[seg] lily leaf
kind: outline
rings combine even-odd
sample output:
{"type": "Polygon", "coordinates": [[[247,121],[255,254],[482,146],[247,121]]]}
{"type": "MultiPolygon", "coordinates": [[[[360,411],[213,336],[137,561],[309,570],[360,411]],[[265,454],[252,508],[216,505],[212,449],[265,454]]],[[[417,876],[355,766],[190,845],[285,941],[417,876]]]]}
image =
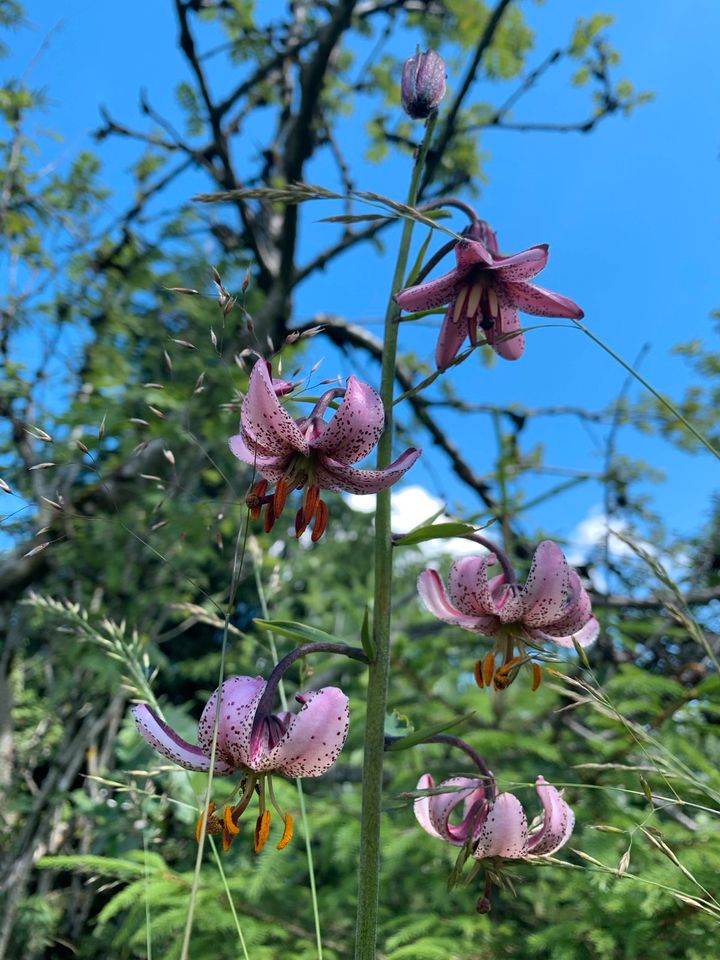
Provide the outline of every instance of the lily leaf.
{"type": "Polygon", "coordinates": [[[314,627],[298,622],[282,620],[273,621],[257,618],[252,621],[264,630],[304,643],[329,642],[337,644],[345,642],[332,635],[314,627]]]}
{"type": "Polygon", "coordinates": [[[418,527],[393,542],[395,546],[412,545],[427,541],[438,539],[445,539],[466,536],[475,532],[479,528],[469,524],[457,521],[451,521],[436,524],[432,523],[418,527]]]}
{"type": "Polygon", "coordinates": [[[475,715],[475,710],[470,713],[446,722],[425,727],[411,733],[394,742],[387,747],[387,751],[396,751],[408,749],[416,745],[425,741],[430,737],[448,730],[468,721],[475,715]]]}
{"type": "Polygon", "coordinates": [[[320,218],[319,222],[328,222],[350,224],[354,223],[380,221],[389,221],[392,217],[379,214],[344,214],[320,218]]]}

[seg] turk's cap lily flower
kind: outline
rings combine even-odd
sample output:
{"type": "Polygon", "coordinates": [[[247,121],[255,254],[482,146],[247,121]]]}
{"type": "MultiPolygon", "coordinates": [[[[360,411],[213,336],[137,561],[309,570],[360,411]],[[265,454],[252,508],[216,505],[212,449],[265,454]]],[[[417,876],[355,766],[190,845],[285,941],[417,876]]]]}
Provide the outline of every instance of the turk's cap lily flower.
{"type": "Polygon", "coordinates": [[[441,56],[433,50],[422,52],[418,47],[415,55],[407,59],[403,67],[401,83],[401,102],[406,113],[413,119],[426,119],[434,113],[446,92],[446,77],[445,64],[441,56]]]}
{"type": "Polygon", "coordinates": [[[364,469],[354,466],[372,452],[384,428],[384,410],[379,394],[370,386],[351,376],[345,389],[335,388],[324,393],[308,417],[294,419],[280,403],[267,363],[260,361],[253,366],[246,395],[241,408],[241,433],[230,438],[230,449],[238,459],[253,466],[263,479],[254,485],[246,501],[256,519],[265,505],[265,528],[268,532],[282,512],[288,495],[295,489],[303,490],[303,504],[296,516],[296,532],[299,537],[313,521],[313,540],[318,540],[327,527],[328,507],[319,497],[322,490],[360,494],[378,493],[398,481],[420,456],[420,450],[410,447],[393,463],[381,470],[364,469]],[[324,414],[332,401],[340,395],[344,398],[330,421],[324,421],[324,414]],[[274,494],[268,494],[270,484],[275,484],[274,494]]]}
{"type": "MultiPolygon", "coordinates": [[[[435,793],[417,798],[414,803],[415,816],[422,827],[430,834],[456,846],[470,845],[472,855],[477,861],[492,857],[520,859],[554,853],[564,845],[572,834],[575,820],[573,812],[558,790],[538,775],[536,782],[536,789],[544,810],[542,821],[529,826],[523,806],[514,794],[505,792],[493,798],[488,796],[487,780],[464,777],[457,777],[442,782],[435,793]],[[460,824],[450,824],[450,816],[461,803],[464,807],[460,824]]],[[[434,790],[435,784],[431,774],[424,774],[417,783],[417,790],[434,790]]]]}
{"type": "Polygon", "coordinates": [[[255,794],[260,796],[260,814],[256,828],[255,845],[258,851],[267,839],[270,815],[265,802],[265,789],[267,785],[271,802],[286,823],[281,845],[285,846],[292,834],[292,818],[278,809],[272,790],[271,774],[277,773],[287,777],[318,777],[327,771],[337,759],[346,739],[349,721],[348,699],[339,688],[327,687],[295,697],[300,706],[299,712],[288,711],[257,717],[257,709],[266,688],[266,681],[261,677],[236,676],[226,679],[221,688],[219,717],[217,712],[218,690],[214,692],[204,708],[198,725],[197,746],[186,742],[146,704],[138,704],[132,711],[140,734],[158,753],[188,770],[208,772],[210,768],[214,732],[217,725],[214,771],[215,776],[227,776],[239,772],[242,776],[242,797],[236,805],[225,809],[223,820],[213,815],[214,808],[201,816],[198,834],[205,816],[207,832],[223,834],[223,845],[227,849],[238,831],[238,819],[255,794]]]}
{"type": "Polygon", "coordinates": [[[525,584],[521,588],[507,562],[500,573],[490,577],[488,570],[500,561],[495,553],[457,559],[451,568],[446,589],[437,571],[428,568],[418,578],[418,591],[426,608],[441,621],[496,639],[496,648],[505,655],[505,662],[499,671],[487,669],[482,675],[486,684],[493,680],[495,687],[501,689],[514,679],[515,668],[530,658],[514,655],[515,646],[524,651],[526,644],[541,646],[548,642],[567,648],[589,646],[597,637],[600,625],[592,612],[591,601],[576,572],[569,565],[558,545],[549,540],[541,542],[535,551],[525,584]]]}
{"type": "Polygon", "coordinates": [[[475,346],[481,333],[498,355],[509,360],[517,360],[524,353],[524,336],[520,332],[519,311],[538,316],[580,319],[584,314],[580,307],[569,298],[529,282],[546,267],[549,255],[547,244],[540,244],[510,256],[499,255],[495,234],[484,221],[475,221],[455,246],[456,267],[448,273],[433,280],[406,288],[393,295],[396,302],[405,311],[427,310],[446,304],[448,308],[443,320],[436,349],[436,363],[439,370],[447,368],[452,362],[466,338],[475,346]]]}

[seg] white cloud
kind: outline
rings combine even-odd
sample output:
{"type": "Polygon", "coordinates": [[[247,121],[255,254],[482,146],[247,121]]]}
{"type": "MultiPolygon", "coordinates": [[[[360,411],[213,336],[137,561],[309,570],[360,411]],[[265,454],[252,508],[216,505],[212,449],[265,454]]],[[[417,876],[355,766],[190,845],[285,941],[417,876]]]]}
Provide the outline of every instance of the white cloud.
{"type": "MultiPolygon", "coordinates": [[[[391,495],[391,520],[393,533],[405,533],[427,521],[443,508],[444,502],[430,494],[426,489],[418,485],[410,485],[393,489],[391,495]]],[[[483,549],[480,545],[462,538],[444,539],[423,542],[417,546],[430,559],[447,553],[455,556],[482,553],[483,549]]],[[[345,500],[354,511],[365,513],[374,513],[375,501],[373,497],[357,495],[346,495],[345,500]]],[[[435,523],[446,522],[453,519],[443,512],[436,518],[435,523]]]]}
{"type": "MultiPolygon", "coordinates": [[[[573,565],[585,562],[593,549],[604,544],[610,528],[624,534],[629,532],[626,524],[617,518],[613,518],[609,524],[607,516],[599,505],[595,505],[590,510],[587,516],[581,521],[577,525],[568,537],[568,547],[566,554],[568,562],[573,565]]],[[[613,557],[625,557],[633,555],[631,548],[621,539],[610,532],[608,542],[609,553],[613,557]]]]}

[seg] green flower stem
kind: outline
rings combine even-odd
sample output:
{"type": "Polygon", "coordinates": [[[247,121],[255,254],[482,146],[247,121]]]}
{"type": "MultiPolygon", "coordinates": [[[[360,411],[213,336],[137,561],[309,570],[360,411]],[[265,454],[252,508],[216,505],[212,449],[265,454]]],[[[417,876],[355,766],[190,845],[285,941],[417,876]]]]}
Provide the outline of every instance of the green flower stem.
{"type": "MultiPolygon", "coordinates": [[[[382,806],[382,782],[384,751],[384,729],[389,671],[390,648],[392,556],[390,489],[378,493],[375,522],[373,637],[376,656],[369,666],[365,737],[355,956],[356,960],[375,960],[380,869],[380,837],[382,806]]],[[[381,382],[381,392],[385,413],[385,428],[378,445],[377,468],[386,468],[392,460],[393,420],[393,396],[396,367],[399,307],[390,299],[385,318],[385,324],[381,382]]],[[[392,293],[404,285],[414,221],[405,219],[392,285],[392,293]]],[[[423,167],[435,123],[435,115],[428,120],[423,141],[416,159],[408,195],[408,206],[415,206],[423,167]]]]}

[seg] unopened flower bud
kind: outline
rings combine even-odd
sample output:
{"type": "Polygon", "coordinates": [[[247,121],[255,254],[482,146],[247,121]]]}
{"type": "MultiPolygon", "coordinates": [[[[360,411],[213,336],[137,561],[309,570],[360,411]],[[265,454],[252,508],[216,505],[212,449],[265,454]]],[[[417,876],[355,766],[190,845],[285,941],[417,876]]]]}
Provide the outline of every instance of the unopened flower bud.
{"type": "Polygon", "coordinates": [[[404,110],[414,119],[426,119],[433,113],[444,96],[446,88],[445,73],[445,64],[441,56],[433,50],[422,52],[418,48],[415,55],[406,61],[403,68],[401,86],[401,99],[404,110]]]}

